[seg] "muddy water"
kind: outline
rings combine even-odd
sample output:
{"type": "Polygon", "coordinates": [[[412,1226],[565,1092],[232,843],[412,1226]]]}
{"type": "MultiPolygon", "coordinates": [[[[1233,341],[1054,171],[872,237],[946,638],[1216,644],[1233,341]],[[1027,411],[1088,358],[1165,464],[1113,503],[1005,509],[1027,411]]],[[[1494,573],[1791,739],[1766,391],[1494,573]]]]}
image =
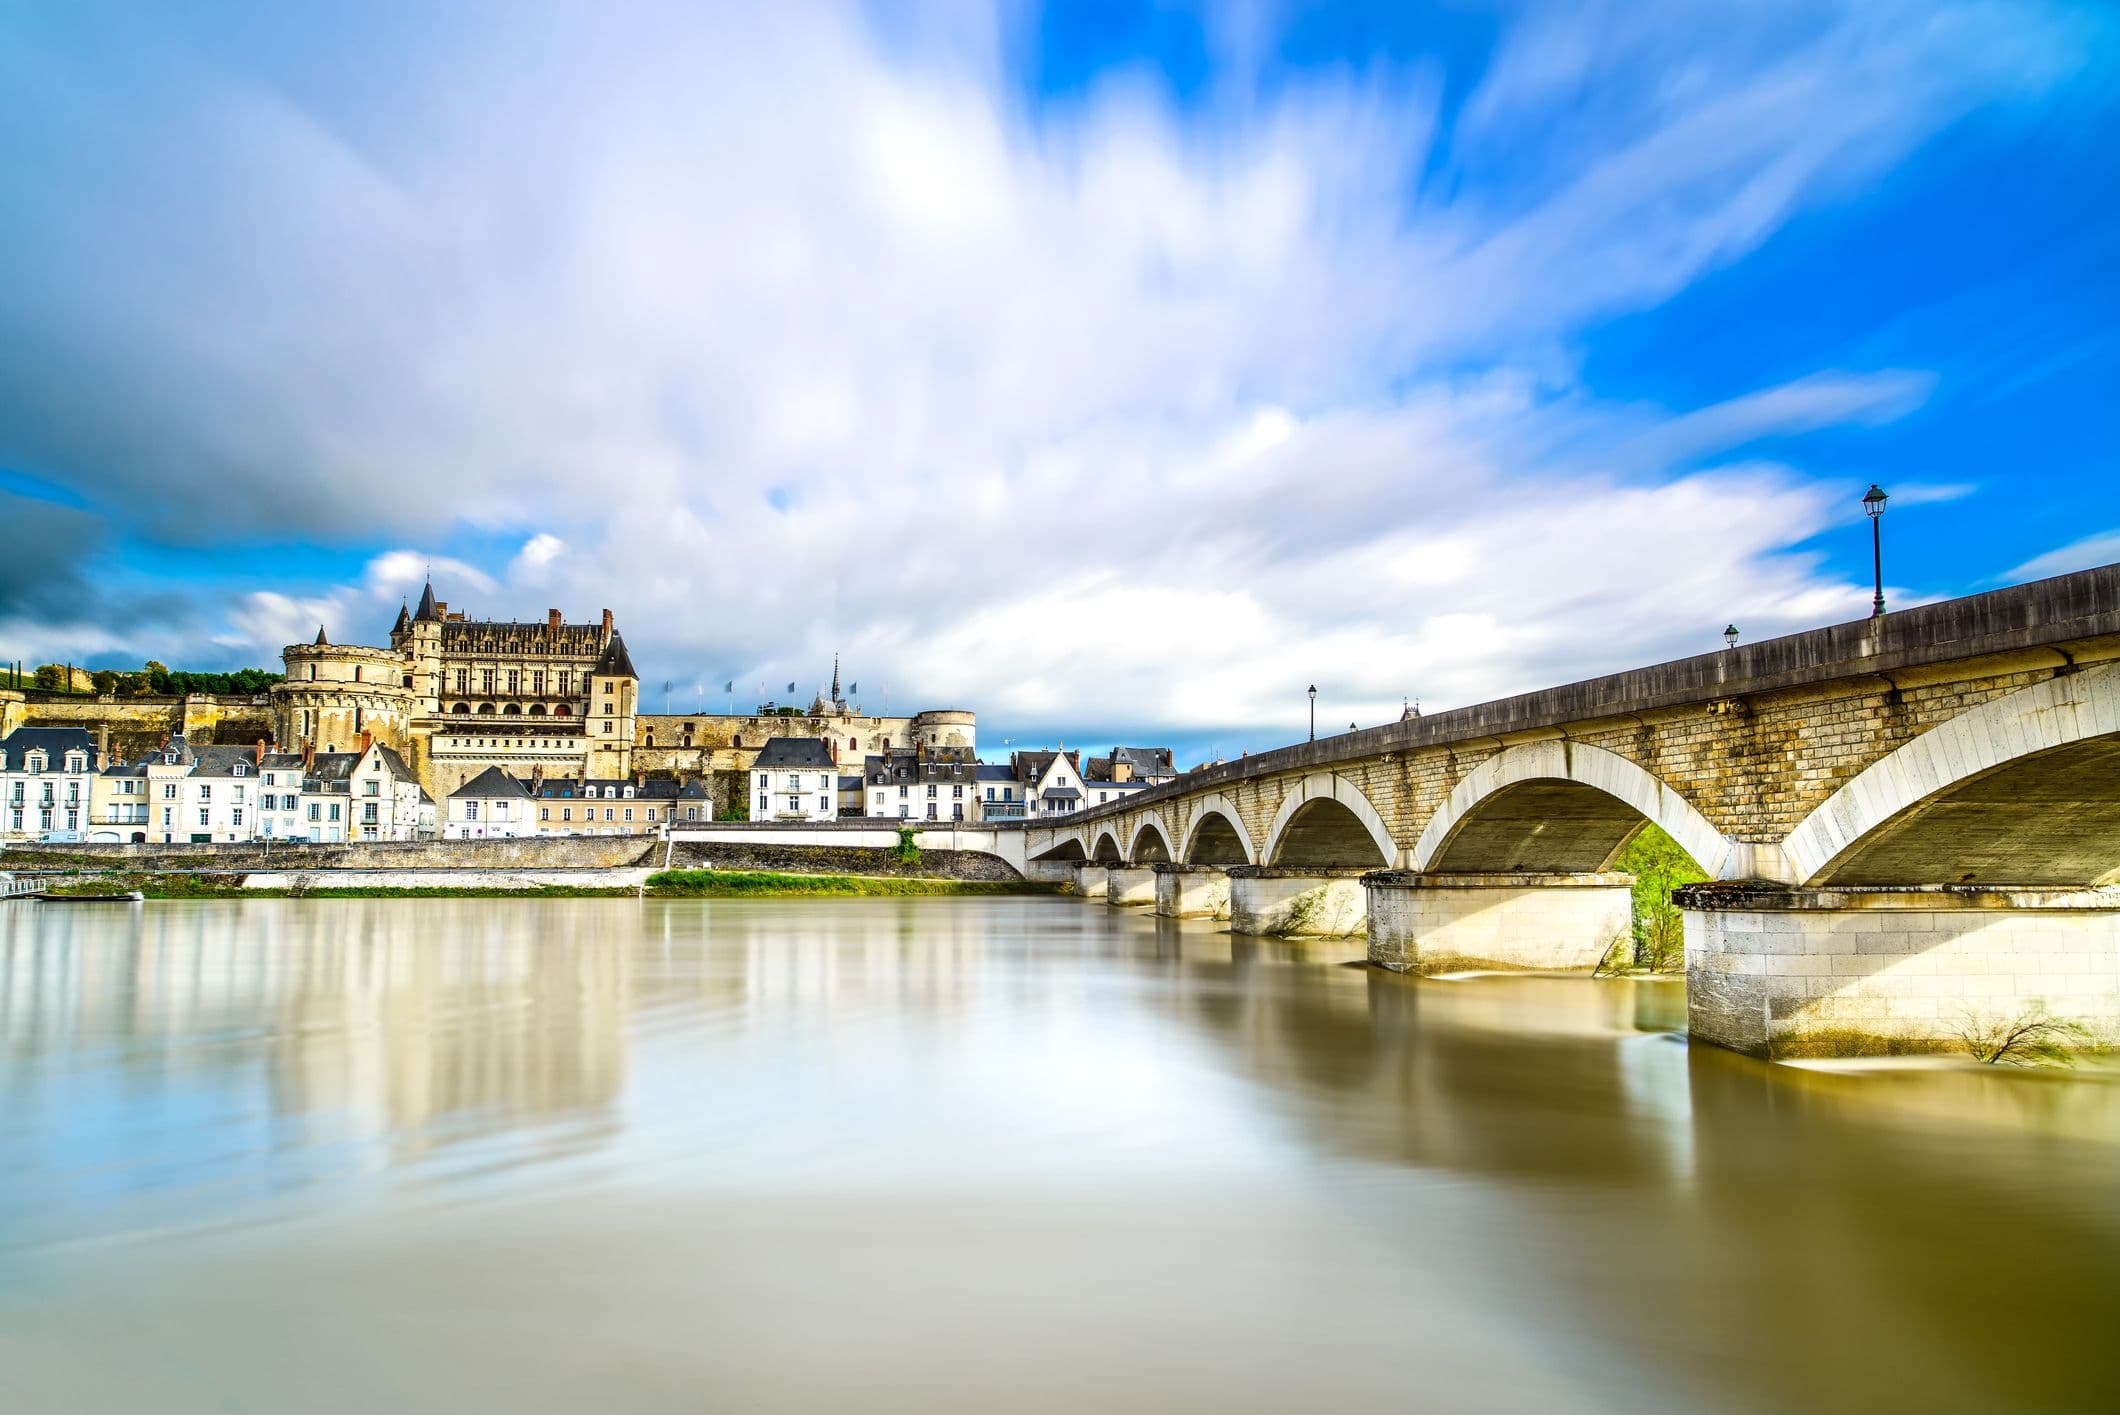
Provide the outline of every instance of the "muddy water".
{"type": "Polygon", "coordinates": [[[1988,1069],[1794,1070],[1682,1045],[1683,999],[1672,985],[1524,977],[1421,983],[1342,965],[1343,957],[1060,899],[794,902],[273,901],[102,906],[0,905],[0,1411],[1668,1411],[2120,1410],[2120,1086],[2107,1074],[1999,1074],[1988,1069]]]}

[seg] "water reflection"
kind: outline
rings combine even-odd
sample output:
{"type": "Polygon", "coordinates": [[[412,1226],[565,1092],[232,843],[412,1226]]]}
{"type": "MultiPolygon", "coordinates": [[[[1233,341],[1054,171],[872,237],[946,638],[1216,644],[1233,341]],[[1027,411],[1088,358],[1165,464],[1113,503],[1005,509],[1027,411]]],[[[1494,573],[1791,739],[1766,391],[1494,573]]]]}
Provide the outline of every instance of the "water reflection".
{"type": "MultiPolygon", "coordinates": [[[[2118,1384],[2104,1338],[2120,1312],[2120,1088],[2107,1080],[1958,1071],[1865,1073],[1772,1068],[1672,1040],[1684,1003],[1674,985],[1515,977],[1436,984],[1344,966],[1345,950],[1256,940],[1061,900],[904,901],[214,903],[0,910],[0,1290],[35,1295],[31,1309],[0,1305],[0,1358],[12,1325],[31,1334],[17,1376],[41,1395],[74,1378],[108,1321],[127,1317],[179,1345],[204,1409],[317,1407],[311,1371],[333,1368],[344,1408],[413,1407],[451,1371],[507,1365],[515,1409],[698,1408],[702,1390],[742,1408],[1400,1408],[1416,1389],[1445,1409],[2094,1409],[2118,1384]],[[423,1314],[394,1335],[346,1341],[380,1310],[423,1314]],[[821,1320],[858,1333],[820,1361],[810,1344],[821,1320]],[[258,1356],[262,1329],[302,1360],[258,1356]]],[[[111,1367],[67,1408],[187,1407],[151,1368],[111,1367]]]]}

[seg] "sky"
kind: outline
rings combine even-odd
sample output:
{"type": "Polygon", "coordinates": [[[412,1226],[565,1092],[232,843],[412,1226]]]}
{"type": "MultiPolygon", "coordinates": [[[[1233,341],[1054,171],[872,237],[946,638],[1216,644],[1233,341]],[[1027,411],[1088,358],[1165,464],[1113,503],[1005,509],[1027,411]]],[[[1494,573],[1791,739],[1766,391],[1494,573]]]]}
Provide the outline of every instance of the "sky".
{"type": "Polygon", "coordinates": [[[1746,3],[1032,4],[41,4],[0,2],[0,658],[110,666],[271,667],[288,641],[378,642],[423,579],[475,618],[618,615],[652,709],[739,706],[823,685],[836,651],[867,710],[976,709],[983,747],[1153,742],[1197,760],[1299,740],[1315,683],[1321,733],[1716,649],[1729,622],[1748,640],[1863,616],[1873,589],[1863,489],[1883,483],[1886,596],[1897,607],[2120,560],[2120,145],[2120,15],[2097,3],[1746,3]]]}

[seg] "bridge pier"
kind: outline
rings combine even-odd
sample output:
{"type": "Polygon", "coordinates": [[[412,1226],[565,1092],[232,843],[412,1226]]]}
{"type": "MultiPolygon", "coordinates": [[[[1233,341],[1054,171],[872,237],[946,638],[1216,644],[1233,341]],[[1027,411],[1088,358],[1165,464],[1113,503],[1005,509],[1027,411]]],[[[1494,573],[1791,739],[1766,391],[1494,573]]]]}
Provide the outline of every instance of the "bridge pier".
{"type": "Polygon", "coordinates": [[[1792,888],[1752,883],[1688,885],[1674,894],[1684,914],[1690,1035],[1763,1058],[1956,1049],[1969,1025],[2015,1019],[2036,1008],[2107,1036],[2120,1021],[2120,888],[1886,887],[1792,888]]]}
{"type": "Polygon", "coordinates": [[[1112,866],[1108,870],[1107,902],[1113,905],[1153,905],[1156,900],[1156,877],[1152,868],[1146,865],[1112,866]]]}
{"type": "Polygon", "coordinates": [[[1231,932],[1288,937],[1358,937],[1366,931],[1367,917],[1361,870],[1323,867],[1282,868],[1246,865],[1229,868],[1231,932]]]}
{"type": "Polygon", "coordinates": [[[1369,961],[1390,970],[1430,974],[1467,971],[1586,970],[1594,968],[1614,942],[1632,929],[1631,876],[1614,872],[1454,874],[1391,870],[1364,875],[1368,912],[1369,961]]]}
{"type": "Polygon", "coordinates": [[[1205,917],[1228,919],[1231,912],[1231,882],[1227,872],[1215,866],[1159,862],[1152,867],[1155,875],[1155,914],[1167,917],[1205,917]]]}
{"type": "Polygon", "coordinates": [[[1073,882],[1076,892],[1086,899],[1104,900],[1108,896],[1110,867],[1106,865],[1078,861],[1072,867],[1073,882]]]}

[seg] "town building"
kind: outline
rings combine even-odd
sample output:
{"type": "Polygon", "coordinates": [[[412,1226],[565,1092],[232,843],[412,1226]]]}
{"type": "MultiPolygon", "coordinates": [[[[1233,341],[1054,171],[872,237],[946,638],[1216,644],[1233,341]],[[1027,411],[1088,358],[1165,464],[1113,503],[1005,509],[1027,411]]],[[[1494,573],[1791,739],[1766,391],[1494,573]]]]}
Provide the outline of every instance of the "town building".
{"type": "Polygon", "coordinates": [[[978,819],[979,762],[971,748],[928,747],[923,743],[910,749],[897,749],[866,757],[863,764],[864,812],[869,817],[925,821],[969,821],[978,819]]]}
{"type": "Polygon", "coordinates": [[[753,820],[788,820],[829,821],[838,818],[838,770],[830,747],[822,740],[806,737],[776,737],[768,740],[759,752],[749,771],[751,814],[753,820]]]}
{"type": "Polygon", "coordinates": [[[519,838],[536,832],[531,791],[521,781],[494,765],[452,791],[448,797],[443,827],[444,839],[519,838]]]}
{"type": "Polygon", "coordinates": [[[981,763],[977,768],[978,818],[982,820],[1023,820],[1027,813],[1027,788],[1017,780],[1014,770],[1010,765],[981,763]]]}
{"type": "Polygon", "coordinates": [[[574,780],[543,778],[528,783],[534,805],[536,833],[546,835],[571,835],[655,833],[672,826],[700,825],[714,820],[712,797],[704,783],[661,779],[635,780],[574,780]]]}
{"type": "Polygon", "coordinates": [[[1011,771],[1025,797],[1027,817],[1032,819],[1077,812],[1084,808],[1084,781],[1081,773],[1079,753],[1055,750],[1018,752],[1011,755],[1011,771]]]}
{"type": "Polygon", "coordinates": [[[88,827],[98,762],[95,741],[86,729],[23,727],[0,739],[0,835],[6,839],[82,840],[88,827]]]}
{"type": "Polygon", "coordinates": [[[1099,783],[1151,785],[1162,784],[1177,778],[1172,749],[1166,748],[1116,747],[1107,756],[1088,758],[1082,771],[1085,780],[1093,786],[1099,783]]]}

